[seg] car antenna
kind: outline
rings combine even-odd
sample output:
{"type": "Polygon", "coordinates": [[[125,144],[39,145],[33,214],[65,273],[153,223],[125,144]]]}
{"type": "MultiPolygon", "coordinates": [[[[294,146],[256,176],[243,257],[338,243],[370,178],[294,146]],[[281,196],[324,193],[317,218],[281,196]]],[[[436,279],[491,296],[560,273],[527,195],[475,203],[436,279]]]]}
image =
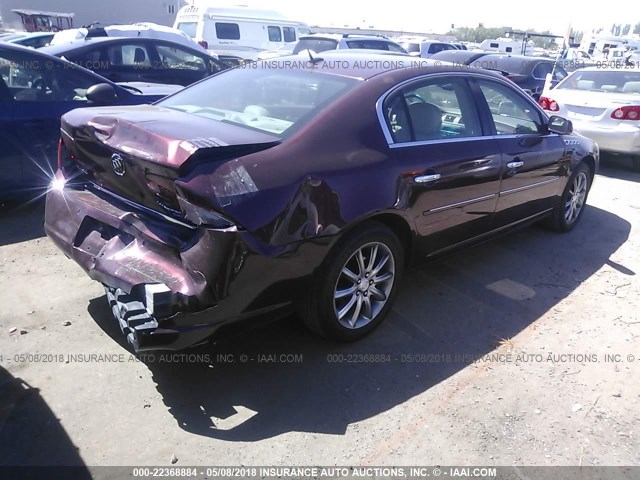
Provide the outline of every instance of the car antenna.
{"type": "Polygon", "coordinates": [[[314,57],[310,49],[307,49],[308,54],[310,59],[310,62],[314,65],[323,61],[323,59],[319,57],[314,57]]]}

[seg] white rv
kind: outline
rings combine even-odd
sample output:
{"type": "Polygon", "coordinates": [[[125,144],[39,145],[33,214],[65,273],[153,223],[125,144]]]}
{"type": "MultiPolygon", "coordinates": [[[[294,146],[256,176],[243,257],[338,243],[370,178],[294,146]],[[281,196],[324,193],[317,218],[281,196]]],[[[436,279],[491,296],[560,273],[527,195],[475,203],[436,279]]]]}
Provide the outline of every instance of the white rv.
{"type": "Polygon", "coordinates": [[[265,10],[259,10],[243,6],[220,7],[197,4],[184,7],[178,12],[174,27],[180,30],[209,50],[221,55],[237,56],[249,60],[257,60],[259,52],[274,50],[287,46],[294,47],[298,40],[299,36],[309,34],[310,30],[306,24],[288,19],[277,12],[265,10]]]}
{"type": "Polygon", "coordinates": [[[519,55],[522,54],[528,55],[533,53],[534,46],[532,42],[527,43],[524,53],[523,51],[523,44],[522,40],[517,40],[510,38],[499,38],[497,39],[487,39],[482,42],[479,47],[480,50],[502,53],[515,54],[519,55]]]}

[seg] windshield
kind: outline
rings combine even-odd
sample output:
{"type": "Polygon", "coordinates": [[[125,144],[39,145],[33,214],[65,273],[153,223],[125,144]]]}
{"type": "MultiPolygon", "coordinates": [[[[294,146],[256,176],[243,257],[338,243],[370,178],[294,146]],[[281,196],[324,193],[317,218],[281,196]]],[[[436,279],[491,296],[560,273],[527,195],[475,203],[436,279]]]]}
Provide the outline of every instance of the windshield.
{"type": "Polygon", "coordinates": [[[253,68],[238,68],[224,72],[184,90],[158,103],[159,106],[186,112],[221,122],[229,123],[282,137],[286,136],[309,121],[323,109],[356,85],[358,80],[315,72],[296,70],[260,68],[253,64],[253,68]]]}
{"type": "Polygon", "coordinates": [[[338,42],[332,39],[312,38],[308,38],[306,39],[301,39],[297,44],[293,51],[293,54],[297,54],[304,50],[310,50],[316,53],[332,50],[336,50],[338,42]]]}
{"type": "Polygon", "coordinates": [[[191,38],[195,38],[196,36],[198,23],[196,22],[180,22],[182,23],[178,23],[177,28],[186,34],[191,38]]]}
{"type": "Polygon", "coordinates": [[[612,71],[601,70],[597,71],[579,71],[574,73],[556,87],[558,89],[585,90],[618,93],[631,93],[640,94],[640,72],[634,71],[612,71]]]}

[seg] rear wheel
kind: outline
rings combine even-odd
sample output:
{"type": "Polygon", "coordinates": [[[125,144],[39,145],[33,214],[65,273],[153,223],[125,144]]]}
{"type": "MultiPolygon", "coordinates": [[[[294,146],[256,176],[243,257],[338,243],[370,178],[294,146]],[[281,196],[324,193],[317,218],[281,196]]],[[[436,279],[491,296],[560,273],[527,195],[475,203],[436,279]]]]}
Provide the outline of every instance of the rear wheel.
{"type": "Polygon", "coordinates": [[[579,222],[584,212],[591,183],[592,173],[589,167],[585,163],[580,163],[575,170],[569,180],[564,191],[549,220],[548,225],[553,229],[559,232],[567,232],[573,229],[579,222]]]}
{"type": "Polygon", "coordinates": [[[340,341],[354,341],[364,337],[380,325],[394,301],[402,274],[404,262],[402,247],[396,236],[384,226],[376,223],[371,223],[342,240],[331,253],[328,261],[315,278],[304,305],[303,316],[306,325],[313,331],[325,337],[340,341]]]}

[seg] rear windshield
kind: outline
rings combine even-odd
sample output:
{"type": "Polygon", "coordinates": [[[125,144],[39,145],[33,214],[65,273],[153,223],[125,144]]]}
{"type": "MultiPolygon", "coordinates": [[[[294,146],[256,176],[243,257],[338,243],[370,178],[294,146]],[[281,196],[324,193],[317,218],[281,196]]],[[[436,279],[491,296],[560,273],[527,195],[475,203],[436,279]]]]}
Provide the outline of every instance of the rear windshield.
{"type": "Polygon", "coordinates": [[[196,37],[197,28],[198,24],[197,22],[180,22],[182,23],[178,23],[177,28],[189,36],[189,37],[194,38],[196,37]]]}
{"type": "Polygon", "coordinates": [[[631,93],[640,94],[640,72],[634,71],[613,71],[599,70],[597,71],[578,71],[574,73],[556,87],[558,89],[566,89],[596,91],[618,93],[631,93]]]}
{"type": "Polygon", "coordinates": [[[293,54],[297,54],[304,50],[310,50],[316,53],[324,52],[325,51],[334,50],[337,48],[338,42],[332,39],[310,39],[301,39],[297,44],[293,51],[293,54]]]}
{"type": "Polygon", "coordinates": [[[284,138],[314,118],[318,113],[359,83],[358,80],[317,72],[306,71],[298,69],[268,68],[258,64],[258,68],[237,68],[223,72],[159,102],[159,106],[186,112],[213,120],[236,125],[284,138]]]}
{"type": "Polygon", "coordinates": [[[402,42],[401,44],[405,49],[409,53],[420,53],[420,45],[419,43],[411,42],[402,42]]]}

